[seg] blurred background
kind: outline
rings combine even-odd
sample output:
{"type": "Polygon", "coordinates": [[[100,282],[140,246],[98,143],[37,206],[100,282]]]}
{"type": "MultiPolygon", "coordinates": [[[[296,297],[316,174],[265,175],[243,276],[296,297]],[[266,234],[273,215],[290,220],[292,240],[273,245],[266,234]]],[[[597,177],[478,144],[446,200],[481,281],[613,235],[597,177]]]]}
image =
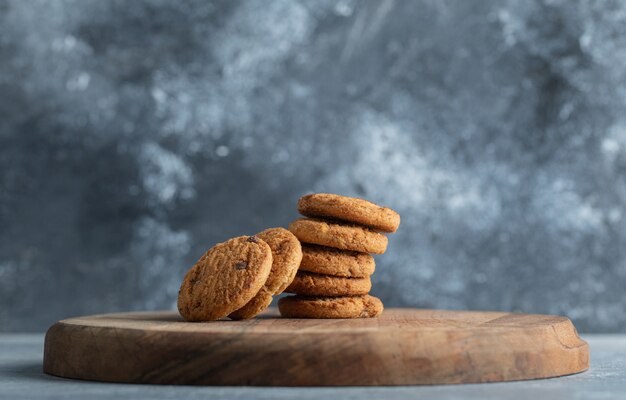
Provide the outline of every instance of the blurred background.
{"type": "Polygon", "coordinates": [[[396,209],[403,219],[385,255],[378,256],[373,291],[389,306],[497,310],[568,315],[582,332],[626,332],[626,1],[291,1],[40,1],[0,0],[0,331],[43,331],[57,319],[83,314],[129,310],[173,309],[182,275],[208,247],[232,237],[290,223],[298,197],[311,191],[359,196],[396,209]]]}

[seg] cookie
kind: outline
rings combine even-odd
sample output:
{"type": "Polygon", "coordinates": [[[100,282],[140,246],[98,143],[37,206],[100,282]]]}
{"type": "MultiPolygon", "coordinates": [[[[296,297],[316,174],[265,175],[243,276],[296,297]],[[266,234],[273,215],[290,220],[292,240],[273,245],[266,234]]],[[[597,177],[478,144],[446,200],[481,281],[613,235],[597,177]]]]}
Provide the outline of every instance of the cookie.
{"type": "Polygon", "coordinates": [[[388,241],[386,236],[368,228],[350,224],[331,222],[317,219],[307,218],[301,218],[294,221],[290,224],[289,229],[301,242],[320,245],[344,250],[348,250],[369,253],[381,254],[385,252],[388,241]]]}
{"type": "Polygon", "coordinates": [[[375,267],[375,262],[373,257],[369,254],[351,251],[335,249],[316,245],[304,244],[302,248],[303,257],[300,266],[300,270],[321,274],[344,277],[359,278],[367,277],[373,274],[375,267]]]}
{"type": "Polygon", "coordinates": [[[293,281],[285,290],[287,292],[307,296],[350,296],[367,294],[371,288],[371,281],[369,277],[361,278],[349,278],[323,275],[300,271],[296,275],[293,281]]]}
{"type": "Polygon", "coordinates": [[[266,292],[262,294],[258,294],[246,304],[241,308],[228,315],[228,317],[234,320],[238,320],[249,319],[254,317],[269,307],[273,299],[272,295],[266,292]]]}
{"type": "Polygon", "coordinates": [[[336,297],[316,297],[292,296],[281,298],[278,303],[278,307],[282,316],[288,318],[369,318],[379,316],[384,310],[383,304],[378,298],[368,295],[362,296],[336,297]]]}
{"type": "Polygon", "coordinates": [[[255,296],[266,282],[272,268],[272,253],[269,245],[262,240],[255,236],[241,236],[216,245],[205,253],[200,259],[187,273],[180,288],[178,298],[178,309],[182,317],[188,321],[207,321],[220,319],[241,308],[255,296]]]}
{"type": "Polygon", "coordinates": [[[270,305],[273,296],[282,293],[293,280],[300,264],[302,257],[302,251],[300,242],[292,233],[283,228],[271,228],[255,235],[259,238],[267,243],[271,250],[273,259],[272,264],[271,271],[267,280],[256,296],[240,309],[230,314],[229,317],[233,319],[246,319],[251,318],[260,313],[270,305]]]}
{"type": "Polygon", "coordinates": [[[310,217],[332,218],[367,226],[375,230],[392,233],[396,231],[400,224],[400,215],[392,209],[379,206],[366,200],[333,194],[320,193],[316,194],[305,195],[299,199],[297,207],[299,212],[303,215],[310,217]]]}

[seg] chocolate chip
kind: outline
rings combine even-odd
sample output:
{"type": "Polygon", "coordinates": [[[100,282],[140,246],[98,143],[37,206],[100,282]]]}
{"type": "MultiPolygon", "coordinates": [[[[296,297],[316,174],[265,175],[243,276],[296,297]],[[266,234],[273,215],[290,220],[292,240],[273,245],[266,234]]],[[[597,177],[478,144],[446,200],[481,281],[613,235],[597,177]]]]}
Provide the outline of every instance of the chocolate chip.
{"type": "Polygon", "coordinates": [[[246,269],[248,264],[244,261],[240,261],[235,264],[235,269],[240,270],[246,269]]]}
{"type": "Polygon", "coordinates": [[[250,236],[247,240],[248,242],[259,243],[259,238],[256,236],[250,236]]]}

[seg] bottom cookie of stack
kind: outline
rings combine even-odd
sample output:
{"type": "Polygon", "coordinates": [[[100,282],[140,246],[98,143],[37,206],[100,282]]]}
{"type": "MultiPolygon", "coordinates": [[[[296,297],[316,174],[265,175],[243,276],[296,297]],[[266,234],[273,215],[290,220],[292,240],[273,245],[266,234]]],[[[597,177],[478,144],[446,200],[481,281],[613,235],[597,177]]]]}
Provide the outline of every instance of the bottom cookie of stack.
{"type": "Polygon", "coordinates": [[[381,300],[373,296],[369,295],[334,297],[313,297],[297,295],[281,298],[278,303],[278,307],[280,312],[283,317],[292,318],[320,318],[331,319],[354,318],[370,318],[378,316],[382,313],[384,308],[381,300]]]}

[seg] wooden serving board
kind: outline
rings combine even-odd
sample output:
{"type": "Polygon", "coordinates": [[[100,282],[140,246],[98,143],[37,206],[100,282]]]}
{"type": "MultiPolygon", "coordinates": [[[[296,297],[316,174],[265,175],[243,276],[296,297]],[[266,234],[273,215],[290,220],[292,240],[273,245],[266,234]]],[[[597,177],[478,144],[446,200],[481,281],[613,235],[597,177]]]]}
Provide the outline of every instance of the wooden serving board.
{"type": "Polygon", "coordinates": [[[220,321],[205,323],[184,323],[176,312],[142,312],[98,315],[68,319],[56,323],[47,331],[44,354],[44,372],[61,377],[101,381],[164,384],[224,385],[321,386],[349,386],[438,384],[506,381],[553,377],[581,372],[589,367],[589,353],[587,343],[580,339],[571,321],[565,317],[494,312],[450,311],[408,309],[387,309],[379,318],[344,320],[281,319],[274,310],[249,321],[220,321]]]}

